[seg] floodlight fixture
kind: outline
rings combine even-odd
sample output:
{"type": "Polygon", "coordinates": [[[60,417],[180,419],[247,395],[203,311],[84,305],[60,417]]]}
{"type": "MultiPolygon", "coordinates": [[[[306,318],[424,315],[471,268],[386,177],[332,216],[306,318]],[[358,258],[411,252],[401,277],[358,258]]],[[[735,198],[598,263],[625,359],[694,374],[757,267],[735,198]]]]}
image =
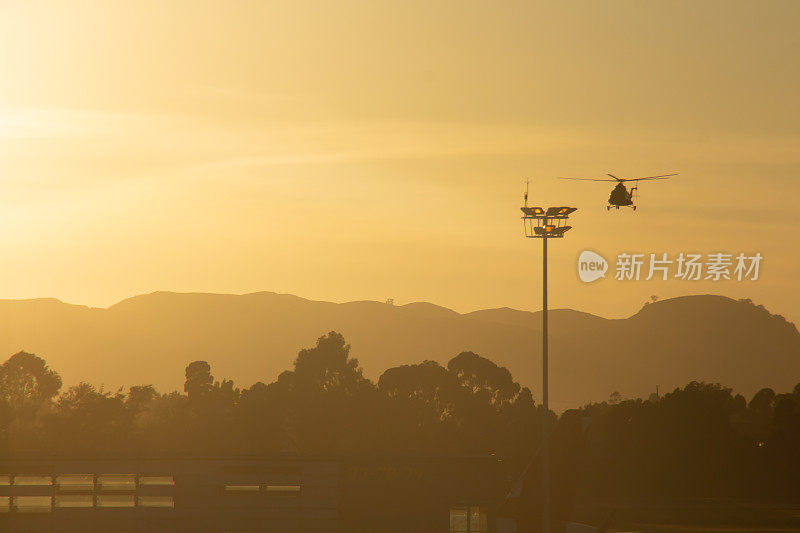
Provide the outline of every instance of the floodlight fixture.
{"type": "Polygon", "coordinates": [[[577,210],[577,208],[564,206],[548,207],[546,210],[540,207],[522,207],[523,216],[522,218],[526,237],[531,238],[563,238],[565,232],[572,228],[565,223],[571,213],[577,210]]]}

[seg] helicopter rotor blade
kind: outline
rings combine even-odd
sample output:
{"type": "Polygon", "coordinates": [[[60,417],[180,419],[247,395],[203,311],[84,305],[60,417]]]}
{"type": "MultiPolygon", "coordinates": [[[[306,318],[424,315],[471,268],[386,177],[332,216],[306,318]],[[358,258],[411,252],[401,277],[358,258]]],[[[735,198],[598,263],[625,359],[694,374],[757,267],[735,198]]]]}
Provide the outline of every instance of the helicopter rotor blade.
{"type": "Polygon", "coordinates": [[[680,175],[677,173],[673,173],[671,174],[661,175],[651,176],[642,178],[638,178],[641,179],[658,178],[675,176],[680,175]]]}
{"type": "MultiPolygon", "coordinates": [[[[607,175],[613,178],[619,182],[629,181],[629,180],[616,177],[615,175],[609,173],[607,175]]],[[[610,181],[609,179],[608,181],[610,181]]]]}
{"type": "Polygon", "coordinates": [[[610,182],[617,181],[619,180],[603,179],[583,178],[561,177],[556,178],[559,179],[570,180],[589,181],[593,181],[610,182]]]}
{"type": "Polygon", "coordinates": [[[664,175],[639,178],[627,180],[628,181],[633,181],[652,180],[659,180],[670,179],[670,176],[675,176],[678,174],[672,174],[668,175],[664,175]]]}

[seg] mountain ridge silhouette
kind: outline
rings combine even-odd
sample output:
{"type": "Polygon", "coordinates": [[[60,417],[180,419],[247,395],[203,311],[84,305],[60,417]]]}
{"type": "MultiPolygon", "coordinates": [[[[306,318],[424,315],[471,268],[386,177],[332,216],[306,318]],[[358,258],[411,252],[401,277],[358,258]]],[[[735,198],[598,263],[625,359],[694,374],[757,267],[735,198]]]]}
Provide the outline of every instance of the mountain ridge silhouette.
{"type": "MultiPolygon", "coordinates": [[[[44,357],[69,386],[83,380],[110,388],[152,383],[161,391],[181,390],[185,365],[194,360],[208,360],[217,378],[233,379],[238,387],[248,387],[256,381],[271,382],[283,371],[290,369],[299,349],[312,346],[318,337],[331,330],[342,332],[369,378],[375,380],[389,367],[432,359],[444,364],[461,351],[473,351],[509,368],[516,379],[539,395],[541,345],[541,312],[499,308],[460,313],[425,301],[401,305],[367,301],[332,303],[265,291],[241,295],[159,292],[130,297],[105,309],[69,304],[50,298],[26,300],[0,300],[0,361],[22,349],[44,357]]],[[[570,309],[550,310],[551,404],[558,410],[608,398],[616,390],[624,397],[646,397],[658,386],[663,393],[693,380],[719,382],[749,396],[763,386],[786,391],[800,381],[800,335],[794,325],[752,303],[714,295],[677,297],[648,304],[628,318],[609,319],[570,309]]]]}

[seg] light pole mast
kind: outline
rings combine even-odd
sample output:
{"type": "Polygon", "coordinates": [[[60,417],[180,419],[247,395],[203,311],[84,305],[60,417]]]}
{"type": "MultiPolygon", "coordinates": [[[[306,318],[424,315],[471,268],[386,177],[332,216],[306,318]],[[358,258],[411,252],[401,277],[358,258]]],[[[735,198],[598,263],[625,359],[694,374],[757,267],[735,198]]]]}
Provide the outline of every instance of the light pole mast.
{"type": "Polygon", "coordinates": [[[542,396],[542,440],[541,447],[542,469],[542,521],[543,533],[551,533],[550,512],[549,433],[548,427],[549,409],[549,390],[548,325],[547,254],[548,240],[552,238],[563,238],[565,232],[572,228],[565,224],[567,219],[577,208],[563,206],[559,207],[551,207],[545,210],[540,207],[527,207],[528,194],[526,188],[525,205],[522,209],[526,237],[542,239],[542,396]]]}
{"type": "Polygon", "coordinates": [[[542,457],[543,501],[543,533],[550,533],[550,507],[549,442],[548,419],[549,408],[548,349],[548,312],[547,289],[547,248],[548,238],[546,234],[542,239],[543,260],[542,271],[543,280],[542,295],[543,299],[542,310],[542,400],[543,410],[541,451],[542,457]]]}

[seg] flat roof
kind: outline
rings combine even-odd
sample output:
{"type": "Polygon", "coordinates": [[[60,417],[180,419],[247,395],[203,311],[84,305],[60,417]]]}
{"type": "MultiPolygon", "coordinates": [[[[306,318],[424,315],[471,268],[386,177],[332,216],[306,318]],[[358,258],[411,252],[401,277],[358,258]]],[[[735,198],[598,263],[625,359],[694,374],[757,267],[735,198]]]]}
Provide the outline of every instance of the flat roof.
{"type": "Polygon", "coordinates": [[[129,460],[172,461],[240,461],[244,460],[282,462],[371,462],[403,461],[414,462],[503,462],[500,458],[494,455],[424,455],[402,454],[341,454],[337,455],[293,454],[209,453],[93,453],[86,452],[70,453],[53,452],[49,453],[37,452],[3,454],[0,458],[0,463],[22,461],[52,461],[129,460]]]}

